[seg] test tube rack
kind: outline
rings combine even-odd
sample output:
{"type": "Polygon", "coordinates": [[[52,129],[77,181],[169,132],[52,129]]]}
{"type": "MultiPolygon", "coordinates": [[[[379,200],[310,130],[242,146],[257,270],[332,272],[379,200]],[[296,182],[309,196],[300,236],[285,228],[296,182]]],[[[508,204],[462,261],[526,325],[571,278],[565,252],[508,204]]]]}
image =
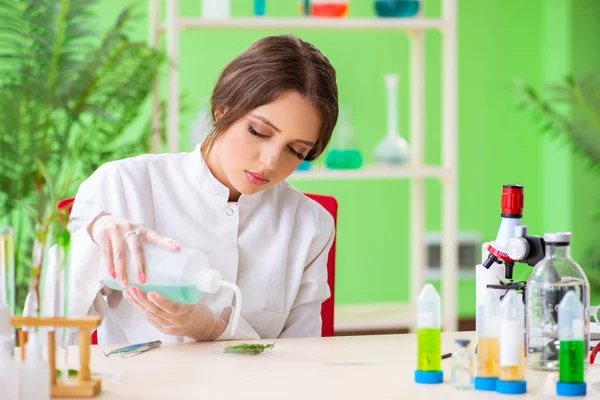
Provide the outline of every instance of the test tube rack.
{"type": "MultiPolygon", "coordinates": [[[[38,327],[72,328],[78,330],[79,338],[79,368],[77,378],[70,379],[66,383],[58,380],[56,374],[56,351],[55,330],[48,331],[48,362],[50,372],[49,376],[51,391],[51,397],[70,398],[91,398],[97,396],[101,391],[101,380],[91,377],[90,365],[91,333],[100,325],[101,321],[99,317],[70,318],[50,317],[11,317],[11,325],[16,328],[27,327],[40,328],[38,327]]],[[[20,329],[18,335],[18,343],[20,350],[21,360],[26,360],[25,345],[27,341],[27,332],[20,329]]]]}

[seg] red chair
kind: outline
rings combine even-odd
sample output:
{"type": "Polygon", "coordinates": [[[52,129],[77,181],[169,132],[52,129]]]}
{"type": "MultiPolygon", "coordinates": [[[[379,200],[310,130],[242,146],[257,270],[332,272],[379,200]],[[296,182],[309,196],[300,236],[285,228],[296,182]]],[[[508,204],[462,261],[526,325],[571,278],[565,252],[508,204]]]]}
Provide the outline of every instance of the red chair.
{"type": "MultiPolygon", "coordinates": [[[[335,237],[328,256],[327,268],[328,274],[328,283],[331,293],[331,297],[325,301],[322,305],[321,315],[322,319],[322,337],[329,337],[334,335],[334,299],[335,277],[335,264],[336,240],[335,237]]],[[[326,209],[334,218],[334,224],[337,228],[337,220],[338,204],[335,198],[330,196],[311,194],[304,194],[318,203],[326,209]]]]}
{"type": "MultiPolygon", "coordinates": [[[[327,268],[328,274],[328,283],[331,293],[331,297],[324,302],[321,309],[322,325],[321,337],[329,337],[334,336],[334,299],[335,277],[335,264],[336,240],[335,237],[328,256],[327,268]]],[[[334,219],[334,224],[337,229],[337,218],[338,204],[335,198],[330,196],[313,194],[304,194],[318,203],[330,213],[334,219]]],[[[61,200],[58,204],[58,210],[65,210],[69,215],[73,206],[74,198],[61,200]]],[[[97,344],[97,331],[92,332],[92,344],[97,344]]]]}

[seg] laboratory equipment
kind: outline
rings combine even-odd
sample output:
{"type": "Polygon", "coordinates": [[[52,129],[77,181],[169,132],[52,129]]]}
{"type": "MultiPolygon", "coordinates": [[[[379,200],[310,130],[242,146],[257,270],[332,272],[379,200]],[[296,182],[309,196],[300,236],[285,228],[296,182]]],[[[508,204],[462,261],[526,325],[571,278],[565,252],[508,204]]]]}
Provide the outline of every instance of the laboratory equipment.
{"type": "Polygon", "coordinates": [[[50,399],[50,380],[48,379],[50,371],[49,367],[42,355],[42,347],[36,331],[32,330],[29,334],[26,346],[26,351],[27,357],[19,364],[19,391],[21,400],[37,400],[50,399]]]}
{"type": "Polygon", "coordinates": [[[163,343],[159,340],[154,341],[127,346],[110,351],[107,353],[103,351],[103,353],[106,357],[110,357],[115,355],[119,355],[123,358],[134,356],[155,348],[158,348],[163,343]]]}
{"type": "Polygon", "coordinates": [[[11,315],[15,315],[15,263],[14,240],[14,233],[12,227],[4,226],[0,228],[0,314],[6,312],[11,315]]]}
{"type": "Polygon", "coordinates": [[[499,337],[500,354],[499,358],[500,368],[499,378],[496,384],[496,392],[503,394],[521,394],[526,393],[527,387],[524,374],[525,370],[524,341],[524,306],[516,291],[510,289],[501,301],[500,339],[499,337]]]}
{"type": "Polygon", "coordinates": [[[347,16],[349,11],[349,0],[310,0],[310,12],[311,16],[319,18],[342,18],[347,16]]]}
{"type": "Polygon", "coordinates": [[[376,0],[374,3],[376,14],[380,17],[392,17],[396,18],[403,17],[411,17],[415,16],[418,12],[420,8],[420,2],[417,0],[376,0]]]}
{"type": "Polygon", "coordinates": [[[500,321],[500,301],[497,295],[491,291],[485,293],[485,299],[479,307],[481,307],[477,315],[479,319],[476,324],[477,334],[477,363],[476,376],[474,380],[474,386],[476,390],[495,391],[497,379],[499,375],[499,343],[500,321]]]}
{"type": "Polygon", "coordinates": [[[310,14],[310,0],[301,0],[302,5],[301,10],[302,14],[306,16],[309,16],[310,14]]]}
{"type": "Polygon", "coordinates": [[[303,160],[296,169],[298,171],[308,171],[311,169],[311,165],[309,161],[303,160]]]}
{"type": "Polygon", "coordinates": [[[397,97],[399,77],[397,74],[386,74],[385,79],[387,98],[387,133],[383,140],[379,142],[375,148],[373,156],[375,161],[382,164],[395,165],[403,165],[409,162],[410,156],[410,150],[407,141],[400,136],[398,118],[398,95],[397,97]]]}
{"type": "Polygon", "coordinates": [[[8,336],[4,335],[0,335],[0,386],[2,393],[1,398],[8,400],[18,400],[18,370],[19,366],[16,360],[15,361],[12,354],[14,341],[8,336]]]}
{"type": "Polygon", "coordinates": [[[242,306],[242,299],[240,289],[234,284],[223,280],[220,272],[215,269],[211,269],[209,261],[205,254],[199,251],[183,248],[178,251],[171,251],[145,241],[142,246],[146,263],[146,281],[143,285],[137,282],[137,268],[131,260],[131,252],[127,252],[127,275],[128,287],[124,288],[108,274],[108,267],[102,269],[102,278],[107,286],[114,290],[123,291],[132,286],[136,286],[146,293],[155,292],[171,301],[190,305],[195,304],[201,300],[205,293],[216,293],[220,287],[225,287],[233,290],[236,297],[236,305],[232,325],[232,333],[234,333],[238,323],[242,306]]]}
{"type": "Polygon", "coordinates": [[[257,16],[264,16],[266,13],[266,0],[254,0],[254,15],[257,16]]]}
{"type": "MultiPolygon", "coordinates": [[[[527,347],[527,365],[533,369],[546,370],[559,370],[558,318],[557,308],[563,297],[572,290],[582,304],[585,310],[589,309],[589,299],[590,293],[588,280],[583,270],[570,256],[571,233],[545,233],[544,240],[546,245],[545,256],[534,268],[527,282],[526,289],[526,307],[527,347]]],[[[584,319],[584,349],[589,348],[589,319],[584,319]]]]}
{"type": "Polygon", "coordinates": [[[523,186],[519,185],[503,185],[501,197],[501,223],[495,240],[489,243],[484,243],[482,247],[482,262],[476,266],[476,320],[479,320],[480,307],[488,291],[493,292],[499,298],[508,290],[514,290],[523,294],[523,301],[525,301],[526,283],[513,281],[513,269],[516,262],[534,266],[545,256],[545,250],[544,243],[541,237],[528,234],[528,227],[520,225],[523,214],[524,201],[523,186]]]}
{"type": "Polygon", "coordinates": [[[561,300],[558,306],[558,335],[560,348],[559,353],[559,380],[556,385],[556,391],[558,395],[569,396],[581,396],[586,395],[587,388],[584,377],[586,347],[584,347],[585,330],[584,325],[585,316],[583,304],[577,296],[574,291],[568,291],[561,300]]]}
{"type": "Polygon", "coordinates": [[[326,158],[326,166],[330,169],[358,169],[362,167],[363,161],[362,156],[357,148],[355,138],[355,133],[352,125],[351,116],[351,108],[346,105],[340,106],[339,122],[333,134],[331,150],[328,151],[326,158]]]}
{"type": "MultiPolygon", "coordinates": [[[[11,317],[11,325],[16,328],[29,327],[28,331],[20,330],[18,336],[21,355],[20,373],[24,370],[34,376],[36,382],[38,378],[42,383],[49,383],[52,397],[67,398],[89,398],[97,396],[102,391],[102,380],[96,377],[92,377],[90,368],[91,334],[101,324],[100,316],[88,316],[80,318],[28,317],[11,317]],[[56,367],[56,347],[55,330],[67,326],[78,331],[78,344],[79,364],[76,377],[66,382],[57,380],[56,367]],[[47,362],[41,355],[41,343],[37,336],[37,330],[41,327],[49,327],[54,328],[47,331],[47,362]]],[[[33,397],[38,399],[43,397],[33,397]]],[[[21,383],[24,381],[20,378],[21,383]]]]}
{"type": "Polygon", "coordinates": [[[201,7],[201,14],[203,18],[210,19],[226,19],[230,18],[231,14],[231,0],[202,0],[201,7]]]}
{"type": "Polygon", "coordinates": [[[416,313],[417,321],[417,348],[418,364],[414,376],[415,382],[425,384],[437,384],[443,382],[443,373],[441,369],[441,298],[432,284],[426,284],[419,295],[417,301],[416,313]]]}
{"type": "Polygon", "coordinates": [[[470,341],[465,339],[457,339],[455,342],[455,349],[452,355],[453,362],[452,367],[451,383],[454,388],[461,390],[471,389],[473,386],[473,376],[472,372],[473,364],[473,358],[469,346],[470,341]]]}

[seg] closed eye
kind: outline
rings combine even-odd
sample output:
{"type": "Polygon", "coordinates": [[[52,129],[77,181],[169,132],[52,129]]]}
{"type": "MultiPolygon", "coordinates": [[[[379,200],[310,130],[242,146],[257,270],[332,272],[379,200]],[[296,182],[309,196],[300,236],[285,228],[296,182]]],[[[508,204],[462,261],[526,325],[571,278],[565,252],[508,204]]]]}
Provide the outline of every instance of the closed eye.
{"type": "Polygon", "coordinates": [[[257,131],[250,125],[248,128],[248,130],[251,134],[260,138],[268,138],[268,136],[264,135],[261,134],[257,131]]]}
{"type": "MultiPolygon", "coordinates": [[[[270,138],[268,137],[270,136],[264,135],[255,130],[253,126],[249,125],[248,128],[249,133],[250,133],[255,136],[264,139],[270,138]]],[[[304,160],[305,159],[305,155],[300,152],[295,151],[291,146],[288,146],[289,151],[300,160],[304,160]]]]}

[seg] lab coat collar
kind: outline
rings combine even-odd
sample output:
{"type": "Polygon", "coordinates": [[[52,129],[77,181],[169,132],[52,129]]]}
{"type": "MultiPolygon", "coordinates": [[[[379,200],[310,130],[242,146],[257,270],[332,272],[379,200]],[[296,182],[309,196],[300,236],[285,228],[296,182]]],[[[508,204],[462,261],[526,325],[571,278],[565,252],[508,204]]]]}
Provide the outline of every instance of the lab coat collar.
{"type": "MultiPolygon", "coordinates": [[[[229,189],[215,177],[208,167],[201,152],[201,143],[197,145],[192,154],[194,162],[194,168],[198,173],[198,178],[201,183],[202,189],[206,195],[220,205],[225,205],[228,203],[229,195],[229,189]]],[[[260,200],[265,190],[263,190],[251,195],[241,195],[237,203],[240,206],[247,208],[253,208],[260,200]]]]}

